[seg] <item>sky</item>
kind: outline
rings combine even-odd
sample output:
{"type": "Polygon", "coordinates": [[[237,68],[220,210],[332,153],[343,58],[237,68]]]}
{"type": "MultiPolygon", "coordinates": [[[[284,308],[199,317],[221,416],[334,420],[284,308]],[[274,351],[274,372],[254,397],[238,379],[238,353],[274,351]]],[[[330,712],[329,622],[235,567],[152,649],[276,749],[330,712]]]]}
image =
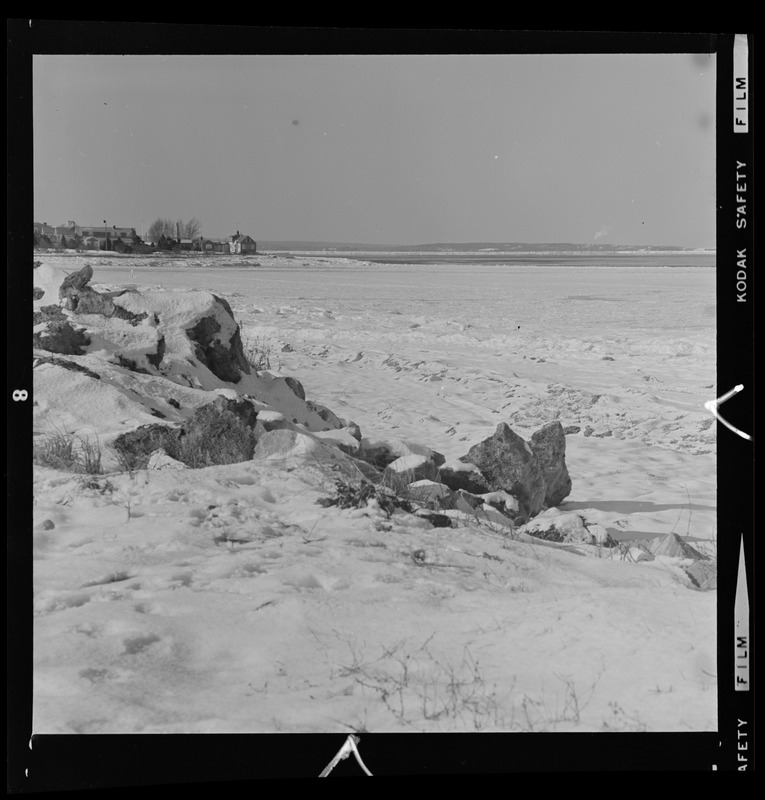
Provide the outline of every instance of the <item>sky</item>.
{"type": "Polygon", "coordinates": [[[485,55],[39,55],[33,56],[34,221],[134,227],[140,235],[156,218],[200,219],[204,236],[224,237],[240,231],[259,241],[289,240],[389,244],[444,242],[553,242],[661,245],[708,248],[715,246],[715,54],[651,54],[485,55]]]}

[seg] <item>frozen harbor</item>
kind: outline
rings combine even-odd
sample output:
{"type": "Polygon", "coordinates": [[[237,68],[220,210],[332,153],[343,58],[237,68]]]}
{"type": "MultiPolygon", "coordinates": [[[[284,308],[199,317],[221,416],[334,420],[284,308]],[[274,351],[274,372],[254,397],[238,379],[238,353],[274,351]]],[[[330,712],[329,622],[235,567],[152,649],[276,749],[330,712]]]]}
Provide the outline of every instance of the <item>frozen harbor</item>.
{"type": "MultiPolygon", "coordinates": [[[[679,558],[595,558],[517,540],[479,522],[444,531],[403,513],[389,518],[378,509],[345,510],[316,504],[332,490],[333,478],[302,459],[287,462],[257,461],[194,470],[122,472],[114,466],[92,480],[45,467],[35,469],[35,729],[41,732],[337,732],[360,726],[372,731],[705,731],[716,725],[716,593],[690,587],[679,558]],[[411,560],[414,552],[426,554],[431,566],[411,560]]],[[[673,532],[713,554],[716,544],[715,429],[703,403],[715,393],[714,271],[707,269],[389,266],[337,259],[263,254],[255,264],[224,267],[130,259],[42,257],[62,274],[92,263],[94,287],[101,291],[125,287],[176,291],[180,299],[209,289],[229,301],[246,347],[261,354],[267,374],[296,376],[308,396],[357,424],[366,438],[414,440],[455,459],[505,421],[523,437],[556,418],[568,429],[566,457],[574,488],[559,509],[629,540],[657,538],[673,532]]],[[[35,436],[58,427],[73,434],[98,435],[106,452],[114,419],[99,419],[80,374],[72,383],[36,386],[35,436]]],[[[104,351],[73,358],[90,369],[104,371],[104,351]]],[[[135,373],[132,396],[156,384],[135,373]]]]}

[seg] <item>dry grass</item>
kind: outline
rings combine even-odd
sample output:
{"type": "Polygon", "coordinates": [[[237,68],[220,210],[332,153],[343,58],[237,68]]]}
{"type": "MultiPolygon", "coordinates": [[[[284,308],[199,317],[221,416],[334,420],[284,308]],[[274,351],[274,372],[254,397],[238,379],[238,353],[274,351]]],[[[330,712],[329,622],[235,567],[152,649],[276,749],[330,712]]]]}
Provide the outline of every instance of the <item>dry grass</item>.
{"type": "Polygon", "coordinates": [[[271,359],[272,347],[265,337],[261,336],[243,340],[243,352],[249,364],[255,371],[271,370],[271,359]]]}
{"type": "Polygon", "coordinates": [[[33,461],[37,464],[64,471],[88,474],[102,474],[102,454],[100,445],[97,435],[92,440],[86,436],[72,434],[57,430],[39,437],[33,443],[33,461]]]}
{"type": "Polygon", "coordinates": [[[147,468],[150,457],[150,453],[146,452],[140,452],[111,447],[110,450],[122,471],[127,473],[132,476],[136,472],[147,468]]]}
{"type": "MultiPolygon", "coordinates": [[[[396,723],[413,730],[447,729],[465,731],[552,732],[581,725],[583,712],[594,696],[600,675],[583,694],[571,677],[557,676],[563,687],[553,692],[542,690],[534,695],[518,693],[514,677],[502,690],[488,681],[485,672],[468,646],[464,647],[461,658],[456,662],[433,651],[431,645],[435,633],[418,646],[404,640],[388,645],[379,645],[379,655],[369,658],[356,640],[335,632],[347,647],[347,657],[340,663],[332,659],[330,678],[352,679],[361,693],[381,703],[396,723]]],[[[629,717],[619,708],[614,719],[603,722],[603,729],[644,730],[637,718],[629,717]]]]}
{"type": "Polygon", "coordinates": [[[502,728],[507,725],[495,687],[488,686],[479,664],[466,646],[460,663],[455,664],[444,658],[435,655],[429,650],[433,635],[418,647],[410,648],[406,640],[382,647],[378,658],[367,659],[353,640],[345,638],[350,657],[345,664],[337,666],[337,677],[351,678],[364,694],[369,694],[378,699],[397,722],[413,729],[427,729],[434,722],[457,724],[461,729],[476,731],[502,728]]]}

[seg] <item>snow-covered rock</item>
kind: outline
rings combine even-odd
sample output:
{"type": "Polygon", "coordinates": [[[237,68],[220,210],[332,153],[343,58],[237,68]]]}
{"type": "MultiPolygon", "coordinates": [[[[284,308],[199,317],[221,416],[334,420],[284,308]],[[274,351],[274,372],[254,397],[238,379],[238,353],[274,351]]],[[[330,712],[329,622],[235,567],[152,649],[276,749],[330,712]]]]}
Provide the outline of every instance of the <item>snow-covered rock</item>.
{"type": "Polygon", "coordinates": [[[457,459],[446,461],[439,469],[439,480],[454,491],[463,490],[475,494],[483,494],[491,491],[492,487],[476,465],[457,459]]]}
{"type": "Polygon", "coordinates": [[[259,439],[255,448],[253,459],[275,458],[280,459],[288,459],[293,457],[310,455],[318,458],[328,455],[329,451],[336,449],[321,442],[314,436],[294,429],[278,429],[265,432],[259,439]]]}
{"type": "Polygon", "coordinates": [[[655,556],[667,556],[675,558],[703,560],[707,560],[707,557],[683,540],[678,534],[671,532],[665,536],[655,540],[651,549],[655,556]]]}
{"type": "Polygon", "coordinates": [[[545,483],[545,492],[544,503],[549,507],[558,505],[571,493],[572,483],[565,460],[566,444],[566,439],[563,427],[559,420],[547,424],[532,434],[529,444],[540,465],[545,483]]]}
{"type": "Polygon", "coordinates": [[[420,443],[399,438],[394,438],[382,440],[363,438],[362,442],[364,459],[378,467],[382,468],[399,458],[412,455],[424,456],[438,468],[446,462],[442,454],[420,443]]]}
{"type": "Polygon", "coordinates": [[[717,566],[715,562],[694,560],[693,563],[685,568],[685,572],[694,587],[701,590],[715,590],[717,587],[717,566]]]}
{"type": "Polygon", "coordinates": [[[596,544],[596,535],[589,530],[582,516],[573,512],[565,512],[553,507],[544,511],[522,526],[520,530],[533,536],[555,542],[589,544],[596,544]]]}
{"type": "MultiPolygon", "coordinates": [[[[147,422],[147,415],[177,424],[186,421],[196,408],[209,402],[210,392],[230,401],[244,396],[261,409],[270,409],[288,425],[300,425],[311,432],[341,429],[345,423],[326,406],[306,398],[302,384],[294,378],[252,370],[244,357],[238,325],[227,301],[208,291],[147,289],[100,292],[89,286],[94,273],[89,265],[61,279],[56,271],[42,265],[35,270],[36,292],[35,311],[40,323],[34,330],[34,346],[41,358],[47,352],[71,355],[72,366],[103,378],[99,385],[91,385],[88,392],[94,405],[102,405],[105,400],[120,406],[107,416],[114,430],[105,433],[107,446],[112,438],[147,422]]],[[[69,431],[90,428],[93,417],[87,404],[69,402],[51,385],[51,392],[45,392],[46,381],[40,381],[35,393],[54,425],[66,419],[69,431]]],[[[241,407],[235,413],[250,417],[254,412],[241,407]]]]}
{"type": "Polygon", "coordinates": [[[628,557],[635,563],[639,563],[647,561],[652,561],[656,558],[645,547],[633,546],[627,550],[628,557]]]}
{"type": "Polygon", "coordinates": [[[401,456],[390,463],[385,469],[399,476],[406,476],[409,482],[423,480],[435,480],[438,476],[438,468],[429,455],[415,453],[411,453],[407,455],[401,456]]]}
{"type": "Polygon", "coordinates": [[[353,435],[353,431],[348,428],[343,428],[326,431],[317,431],[312,434],[317,438],[331,444],[337,447],[344,452],[350,455],[358,456],[361,452],[361,446],[359,440],[353,435]]]}
{"type": "Polygon", "coordinates": [[[251,370],[244,353],[238,325],[235,321],[228,301],[211,294],[212,301],[210,310],[196,322],[194,326],[186,329],[186,334],[195,344],[195,351],[198,358],[216,377],[228,382],[237,383],[241,380],[242,374],[249,374],[251,370]]]}
{"type": "Polygon", "coordinates": [[[504,529],[514,529],[514,522],[508,515],[504,514],[492,505],[485,503],[475,511],[475,517],[477,521],[504,529]]]}
{"type": "Polygon", "coordinates": [[[427,479],[421,479],[413,482],[408,485],[408,493],[412,500],[419,503],[436,505],[450,498],[452,494],[451,490],[443,484],[433,480],[427,479]]]}
{"type": "Polygon", "coordinates": [[[187,469],[187,465],[182,462],[170,457],[164,449],[160,448],[152,453],[147,464],[147,469],[152,470],[175,469],[187,469]]]}
{"type": "Polygon", "coordinates": [[[68,320],[41,322],[33,331],[33,348],[60,354],[75,355],[83,355],[91,341],[82,328],[74,328],[68,320]]]}
{"type": "Polygon", "coordinates": [[[60,301],[59,290],[65,276],[61,271],[54,269],[51,265],[44,263],[40,263],[34,268],[33,279],[33,283],[35,290],[34,302],[35,308],[56,304],[60,301]]]}
{"type": "Polygon", "coordinates": [[[520,510],[520,506],[516,497],[503,490],[491,492],[482,494],[480,497],[486,504],[490,505],[504,513],[509,512],[516,515],[520,510]]]}
{"type": "Polygon", "coordinates": [[[475,464],[488,481],[491,489],[502,489],[516,496],[531,517],[542,511],[545,500],[546,486],[543,472],[538,459],[528,442],[518,435],[505,423],[500,423],[493,435],[471,447],[463,460],[468,463],[475,464]]]}

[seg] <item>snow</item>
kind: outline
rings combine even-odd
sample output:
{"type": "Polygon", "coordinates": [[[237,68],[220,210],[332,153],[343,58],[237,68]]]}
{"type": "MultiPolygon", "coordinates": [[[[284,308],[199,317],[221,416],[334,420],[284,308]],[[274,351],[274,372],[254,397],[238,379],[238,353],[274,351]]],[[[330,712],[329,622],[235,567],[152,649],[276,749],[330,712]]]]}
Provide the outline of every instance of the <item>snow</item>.
{"type": "Polygon", "coordinates": [[[143,359],[156,328],[119,321],[77,362],[103,375],[101,382],[46,362],[34,368],[35,437],[57,430],[97,439],[104,452],[105,474],[87,476],[36,465],[34,472],[34,729],[36,733],[185,733],[541,731],[572,732],[712,731],[716,729],[716,591],[696,591],[682,568],[689,561],[636,547],[674,532],[703,553],[713,553],[716,539],[715,428],[703,402],[715,396],[714,269],[667,269],[456,265],[399,266],[314,256],[291,259],[274,254],[216,261],[45,255],[38,271],[50,293],[35,304],[48,305],[63,275],[91,263],[96,290],[138,289],[118,299],[136,313],[156,305],[185,319],[204,312],[210,292],[230,303],[244,342],[268,343],[272,369],[234,385],[176,362],[167,378],[116,369],[109,361],[116,345],[143,359]],[[356,441],[346,430],[326,431],[284,384],[286,375],[300,380],[308,398],[357,424],[368,441],[409,441],[407,459],[432,447],[451,465],[503,421],[524,438],[554,418],[579,431],[568,433],[566,458],[574,489],[567,499],[532,522],[630,541],[623,549],[548,542],[513,528],[488,502],[473,515],[450,510],[459,527],[439,528],[401,509],[385,510],[375,501],[357,510],[321,505],[346,473],[347,459],[331,444],[356,441]],[[124,473],[108,454],[114,436],[157,419],[146,403],[176,422],[216,395],[249,394],[264,403],[263,419],[299,418],[306,431],[280,452],[232,465],[187,470],[158,453],[152,468],[124,473]]]}

